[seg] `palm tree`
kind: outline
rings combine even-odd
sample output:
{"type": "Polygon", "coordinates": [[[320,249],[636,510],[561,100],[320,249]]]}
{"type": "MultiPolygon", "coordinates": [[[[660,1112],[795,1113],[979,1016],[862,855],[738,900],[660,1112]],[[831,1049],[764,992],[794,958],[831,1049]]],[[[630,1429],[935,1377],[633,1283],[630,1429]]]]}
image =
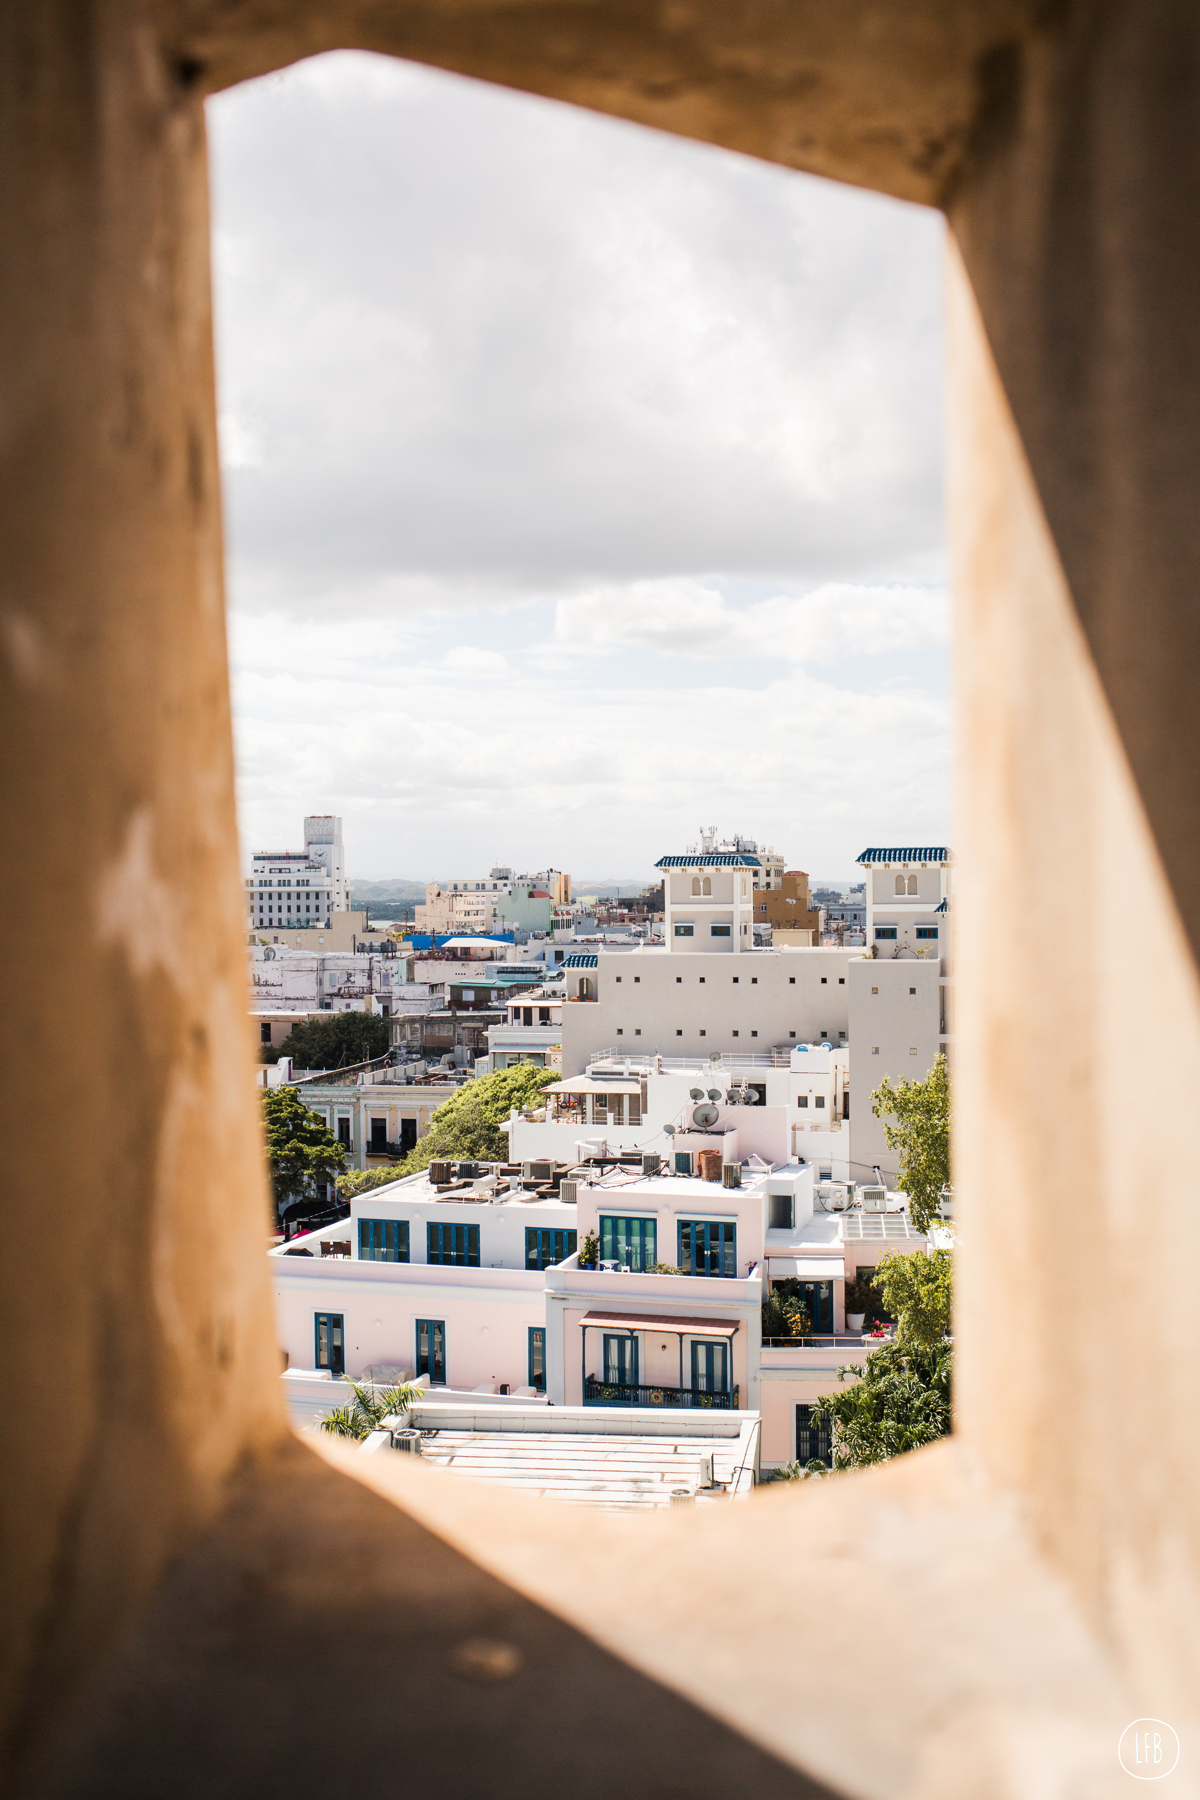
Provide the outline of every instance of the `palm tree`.
{"type": "Polygon", "coordinates": [[[407,1411],[426,1390],[413,1383],[377,1388],[371,1385],[350,1383],[353,1400],[329,1413],[322,1421],[322,1429],[332,1434],[361,1442],[371,1433],[381,1428],[383,1421],[389,1416],[407,1411]]]}

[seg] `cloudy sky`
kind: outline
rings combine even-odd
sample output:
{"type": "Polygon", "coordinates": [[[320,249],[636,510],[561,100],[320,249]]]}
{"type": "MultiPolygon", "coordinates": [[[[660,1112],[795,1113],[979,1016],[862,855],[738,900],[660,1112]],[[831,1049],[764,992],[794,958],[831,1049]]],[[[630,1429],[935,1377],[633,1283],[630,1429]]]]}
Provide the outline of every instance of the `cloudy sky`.
{"type": "Polygon", "coordinates": [[[656,857],[693,841],[701,823],[758,836],[814,875],[843,878],[866,843],[940,841],[948,832],[948,631],[942,508],[941,223],[933,214],[583,112],[385,59],[345,53],[308,62],[210,101],[222,452],[225,469],[233,669],[243,847],[297,840],[306,810],[344,815],[352,874],[367,879],[473,874],[498,862],[649,881],[656,857]]]}

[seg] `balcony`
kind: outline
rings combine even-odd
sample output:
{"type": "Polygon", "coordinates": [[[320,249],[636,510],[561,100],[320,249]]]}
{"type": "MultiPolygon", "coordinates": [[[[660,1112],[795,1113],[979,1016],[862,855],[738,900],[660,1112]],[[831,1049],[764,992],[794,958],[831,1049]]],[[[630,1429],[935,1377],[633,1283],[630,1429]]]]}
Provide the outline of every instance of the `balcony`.
{"type": "Polygon", "coordinates": [[[593,1376],[584,1378],[584,1405],[639,1406],[677,1408],[699,1408],[715,1410],[738,1410],[739,1388],[735,1385],[731,1392],[715,1392],[668,1386],[633,1386],[606,1382],[593,1376]]]}

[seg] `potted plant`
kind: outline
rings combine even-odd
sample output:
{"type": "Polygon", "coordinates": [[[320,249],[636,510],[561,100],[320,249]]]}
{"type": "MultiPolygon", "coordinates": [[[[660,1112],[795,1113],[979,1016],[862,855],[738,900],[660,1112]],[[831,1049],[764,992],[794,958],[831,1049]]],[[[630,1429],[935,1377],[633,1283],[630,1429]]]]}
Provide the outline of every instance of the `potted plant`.
{"type": "Polygon", "coordinates": [[[867,1314],[877,1297],[870,1281],[860,1274],[856,1274],[854,1279],[845,1284],[845,1319],[847,1332],[862,1333],[867,1314]]]}
{"type": "Polygon", "coordinates": [[[593,1269],[597,1266],[600,1247],[598,1233],[594,1231],[590,1231],[585,1234],[578,1251],[578,1267],[593,1269]]]}

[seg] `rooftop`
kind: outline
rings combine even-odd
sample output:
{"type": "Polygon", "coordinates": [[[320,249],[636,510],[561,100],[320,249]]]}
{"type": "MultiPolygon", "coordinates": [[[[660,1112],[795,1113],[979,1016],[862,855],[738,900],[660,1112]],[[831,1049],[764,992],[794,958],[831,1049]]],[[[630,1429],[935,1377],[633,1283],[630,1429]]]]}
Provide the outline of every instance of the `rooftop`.
{"type": "Polygon", "coordinates": [[[421,1454],[425,1460],[476,1481],[517,1489],[562,1503],[636,1513],[669,1508],[675,1494],[689,1504],[721,1504],[749,1494],[757,1452],[758,1414],[726,1412],[719,1418],[663,1412],[650,1421],[640,1409],[553,1408],[440,1402],[436,1390],[407,1416],[422,1431],[421,1454]]]}
{"type": "Polygon", "coordinates": [[[883,848],[875,847],[866,849],[856,860],[860,864],[932,863],[937,864],[952,861],[952,854],[948,847],[917,847],[883,848]]]}
{"type": "Polygon", "coordinates": [[[655,868],[664,869],[699,867],[707,868],[718,867],[735,867],[758,868],[762,866],[758,856],[737,852],[712,852],[665,856],[655,864],[655,868]]]}

